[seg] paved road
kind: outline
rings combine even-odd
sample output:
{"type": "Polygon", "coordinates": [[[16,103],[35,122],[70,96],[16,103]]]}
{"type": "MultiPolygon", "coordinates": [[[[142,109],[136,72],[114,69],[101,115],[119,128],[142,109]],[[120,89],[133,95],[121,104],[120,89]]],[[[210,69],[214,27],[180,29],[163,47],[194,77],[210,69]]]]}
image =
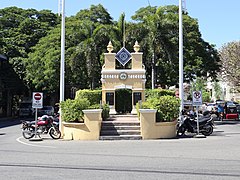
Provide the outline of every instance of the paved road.
{"type": "Polygon", "coordinates": [[[214,134],[204,139],[198,139],[189,137],[180,139],[163,140],[111,141],[75,141],[53,140],[46,136],[42,142],[34,142],[26,140],[21,137],[21,133],[20,126],[17,120],[9,125],[0,126],[0,179],[16,179],[20,180],[37,179],[71,179],[100,179],[104,180],[109,179],[132,180],[136,179],[151,180],[161,179],[176,180],[181,179],[188,180],[193,179],[200,180],[204,179],[219,180],[240,180],[240,123],[218,123],[214,130],[214,134]]]}

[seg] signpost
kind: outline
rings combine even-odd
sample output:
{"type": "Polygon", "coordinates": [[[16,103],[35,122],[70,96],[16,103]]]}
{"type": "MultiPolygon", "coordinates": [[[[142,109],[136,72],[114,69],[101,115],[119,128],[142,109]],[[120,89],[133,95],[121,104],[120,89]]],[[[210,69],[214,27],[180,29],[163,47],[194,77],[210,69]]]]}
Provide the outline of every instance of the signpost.
{"type": "Polygon", "coordinates": [[[200,105],[202,105],[202,92],[200,91],[193,91],[192,100],[193,98],[193,106],[197,106],[196,107],[197,112],[196,110],[197,116],[197,135],[199,135],[199,123],[198,110],[200,105]]]}
{"type": "MultiPolygon", "coordinates": [[[[43,106],[43,93],[39,92],[33,92],[32,107],[33,108],[35,108],[35,141],[37,138],[37,110],[38,108],[42,108],[43,106]]],[[[40,139],[42,138],[38,139],[38,140],[42,140],[40,139]]]]}

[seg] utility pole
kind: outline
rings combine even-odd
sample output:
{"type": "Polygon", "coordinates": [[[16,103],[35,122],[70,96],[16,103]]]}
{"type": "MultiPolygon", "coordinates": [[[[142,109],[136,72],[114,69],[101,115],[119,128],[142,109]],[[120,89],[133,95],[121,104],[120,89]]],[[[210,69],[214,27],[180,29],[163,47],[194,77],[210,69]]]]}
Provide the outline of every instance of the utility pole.
{"type": "Polygon", "coordinates": [[[63,101],[64,101],[64,86],[65,86],[64,82],[65,66],[65,0],[62,0],[62,16],[61,33],[61,55],[60,72],[60,102],[63,101]]]}
{"type": "Polygon", "coordinates": [[[179,0],[179,97],[181,101],[180,108],[180,115],[182,111],[184,106],[184,98],[183,81],[183,36],[182,19],[182,0],[179,0]]]}
{"type": "Polygon", "coordinates": [[[156,88],[155,87],[155,77],[154,74],[155,76],[155,71],[154,67],[155,63],[155,56],[153,51],[152,60],[152,76],[151,74],[152,78],[152,89],[156,88]]]}
{"type": "MultiPolygon", "coordinates": [[[[65,84],[64,80],[65,68],[65,0],[62,0],[62,4],[61,2],[62,8],[62,16],[61,33],[61,55],[60,72],[60,104],[63,100],[64,102],[64,94],[65,84]]],[[[61,124],[62,126],[62,116],[61,107],[60,110],[60,116],[59,126],[60,132],[62,128],[61,124]]]]}

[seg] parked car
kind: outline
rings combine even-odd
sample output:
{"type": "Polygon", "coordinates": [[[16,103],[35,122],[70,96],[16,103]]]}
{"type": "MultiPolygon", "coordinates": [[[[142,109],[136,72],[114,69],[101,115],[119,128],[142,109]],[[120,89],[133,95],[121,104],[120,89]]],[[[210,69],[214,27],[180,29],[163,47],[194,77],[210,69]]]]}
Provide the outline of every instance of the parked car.
{"type": "Polygon", "coordinates": [[[32,116],[33,109],[32,108],[32,102],[20,102],[19,107],[19,117],[28,117],[32,116]]]}
{"type": "Polygon", "coordinates": [[[38,109],[38,114],[37,112],[38,116],[47,115],[53,116],[54,114],[54,107],[52,106],[46,106],[42,107],[44,108],[38,109]]]}

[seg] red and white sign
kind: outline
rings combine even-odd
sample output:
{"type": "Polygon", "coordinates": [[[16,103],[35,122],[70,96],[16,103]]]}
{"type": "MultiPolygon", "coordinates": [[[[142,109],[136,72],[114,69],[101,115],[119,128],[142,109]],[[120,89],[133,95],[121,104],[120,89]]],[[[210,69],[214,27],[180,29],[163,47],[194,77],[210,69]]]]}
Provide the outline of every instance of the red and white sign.
{"type": "Polygon", "coordinates": [[[37,92],[33,92],[32,107],[33,108],[42,108],[43,106],[43,93],[37,92]]]}
{"type": "Polygon", "coordinates": [[[200,91],[193,91],[193,98],[192,96],[193,102],[193,106],[198,106],[202,105],[202,92],[200,91]]]}

